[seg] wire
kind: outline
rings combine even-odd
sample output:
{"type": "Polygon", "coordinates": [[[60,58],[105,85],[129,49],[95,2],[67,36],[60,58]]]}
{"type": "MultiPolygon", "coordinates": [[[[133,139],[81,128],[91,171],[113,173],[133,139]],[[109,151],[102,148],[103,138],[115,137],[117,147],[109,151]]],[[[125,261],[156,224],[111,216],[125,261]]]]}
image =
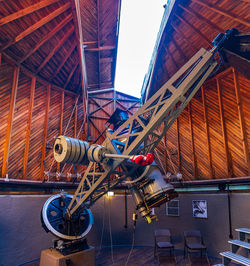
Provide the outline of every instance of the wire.
{"type": "MultiPolygon", "coordinates": [[[[71,120],[77,104],[79,98],[79,94],[77,98],[78,99],[76,99],[74,107],[72,111],[66,127],[63,134],[64,136],[67,130],[71,120]]],[[[55,160],[55,158],[54,158],[49,169],[49,173],[50,172],[54,164],[55,160]]]]}
{"type": "Polygon", "coordinates": [[[103,212],[102,227],[101,238],[99,248],[99,250],[97,254],[97,257],[100,255],[101,251],[102,244],[104,231],[105,219],[105,212],[106,214],[105,209],[106,211],[105,204],[105,197],[103,197],[103,212]]]}
{"type": "Polygon", "coordinates": [[[133,229],[132,239],[132,243],[130,251],[128,257],[126,261],[125,266],[127,266],[128,263],[134,248],[135,238],[135,227],[136,229],[135,225],[133,229]]]}
{"type": "Polygon", "coordinates": [[[108,206],[109,205],[108,211],[109,217],[108,216],[109,220],[109,228],[110,238],[110,242],[111,246],[110,244],[111,250],[111,257],[113,265],[115,265],[114,261],[113,250],[113,244],[112,237],[111,222],[111,201],[109,198],[108,202],[109,202],[108,206]]]}

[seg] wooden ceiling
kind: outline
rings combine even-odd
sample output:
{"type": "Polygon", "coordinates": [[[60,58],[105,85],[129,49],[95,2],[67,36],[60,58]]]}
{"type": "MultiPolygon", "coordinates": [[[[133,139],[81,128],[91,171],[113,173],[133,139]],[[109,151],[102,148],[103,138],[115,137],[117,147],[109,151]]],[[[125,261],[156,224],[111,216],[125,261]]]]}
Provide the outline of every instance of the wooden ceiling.
{"type": "Polygon", "coordinates": [[[0,53],[8,59],[16,64],[21,65],[23,69],[43,80],[61,88],[72,91],[77,93],[81,93],[83,88],[94,89],[113,87],[115,72],[120,8],[120,1],[110,0],[25,0],[20,1],[16,0],[9,1],[0,1],[0,53]]]}
{"type": "Polygon", "coordinates": [[[212,48],[212,41],[219,33],[232,28],[237,28],[240,32],[245,33],[250,32],[250,4],[249,0],[240,0],[238,1],[232,0],[170,0],[166,8],[152,58],[151,63],[142,88],[143,99],[149,98],[183,65],[202,47],[208,49],[212,48]]]}

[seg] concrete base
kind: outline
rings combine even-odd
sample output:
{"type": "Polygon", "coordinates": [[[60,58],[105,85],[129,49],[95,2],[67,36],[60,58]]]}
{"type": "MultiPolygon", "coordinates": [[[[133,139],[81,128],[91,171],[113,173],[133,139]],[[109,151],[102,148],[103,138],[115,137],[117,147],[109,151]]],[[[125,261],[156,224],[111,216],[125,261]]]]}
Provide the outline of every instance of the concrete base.
{"type": "Polygon", "coordinates": [[[54,248],[50,249],[43,250],[41,253],[40,264],[40,266],[65,266],[69,265],[74,266],[94,266],[95,264],[95,260],[94,249],[95,248],[91,247],[90,248],[82,251],[71,254],[65,256],[63,255],[55,249],[54,248]]]}

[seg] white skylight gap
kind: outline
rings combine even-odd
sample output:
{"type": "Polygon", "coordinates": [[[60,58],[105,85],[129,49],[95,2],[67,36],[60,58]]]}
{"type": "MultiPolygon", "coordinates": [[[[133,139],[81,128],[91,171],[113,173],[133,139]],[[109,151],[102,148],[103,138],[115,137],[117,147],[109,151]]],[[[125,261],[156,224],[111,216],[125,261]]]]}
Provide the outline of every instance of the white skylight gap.
{"type": "Polygon", "coordinates": [[[164,0],[122,0],[121,8],[120,25],[118,45],[118,49],[115,84],[115,89],[122,92],[133,96],[140,97],[140,93],[144,77],[147,71],[159,29],[164,10],[163,6],[168,1],[164,0]]]}

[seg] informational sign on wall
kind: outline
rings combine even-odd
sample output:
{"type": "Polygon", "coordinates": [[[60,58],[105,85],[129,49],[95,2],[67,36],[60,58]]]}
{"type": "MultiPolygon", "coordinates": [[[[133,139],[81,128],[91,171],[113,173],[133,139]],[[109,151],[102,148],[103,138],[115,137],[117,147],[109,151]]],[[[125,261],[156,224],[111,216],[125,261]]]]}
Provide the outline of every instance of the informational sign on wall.
{"type": "Polygon", "coordinates": [[[193,217],[198,218],[207,218],[207,201],[205,200],[194,200],[192,201],[193,213],[193,217]]]}

